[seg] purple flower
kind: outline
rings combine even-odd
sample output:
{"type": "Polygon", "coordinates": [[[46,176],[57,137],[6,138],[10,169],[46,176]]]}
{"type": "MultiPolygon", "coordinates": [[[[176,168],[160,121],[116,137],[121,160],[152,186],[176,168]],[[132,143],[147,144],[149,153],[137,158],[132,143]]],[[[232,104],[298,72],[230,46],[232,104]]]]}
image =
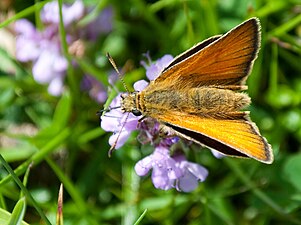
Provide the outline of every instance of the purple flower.
{"type": "Polygon", "coordinates": [[[38,58],[40,52],[38,43],[41,39],[41,38],[40,34],[36,31],[35,27],[28,21],[24,19],[21,19],[15,22],[15,30],[18,35],[17,34],[16,41],[16,50],[17,48],[16,55],[17,59],[23,62],[34,60],[38,58]]]}
{"type": "Polygon", "coordinates": [[[176,164],[177,167],[181,169],[182,173],[182,176],[177,180],[176,184],[176,188],[179,190],[186,192],[190,192],[197,188],[199,182],[202,182],[207,178],[208,174],[208,170],[204,167],[198,164],[187,161],[184,155],[183,154],[179,154],[173,157],[177,163],[176,164]]]}
{"type": "MultiPolygon", "coordinates": [[[[109,132],[113,132],[113,135],[111,136],[109,140],[109,144],[112,146],[116,144],[115,148],[117,149],[121,147],[126,141],[129,137],[132,131],[137,129],[138,121],[140,117],[137,117],[130,113],[123,113],[119,108],[117,109],[111,110],[101,117],[101,126],[104,130],[109,132]]],[[[110,108],[120,107],[120,100],[121,98],[119,94],[117,97],[115,97],[110,105],[110,108]]]]}
{"type": "Polygon", "coordinates": [[[82,81],[81,84],[81,89],[88,92],[91,98],[98,102],[99,103],[104,103],[107,98],[107,93],[105,88],[103,84],[93,77],[89,75],[85,75],[87,76],[84,76],[82,81]]]}
{"type": "Polygon", "coordinates": [[[170,189],[174,187],[175,180],[182,176],[182,172],[176,165],[176,161],[170,156],[170,152],[168,148],[160,146],[155,148],[154,152],[150,155],[141,160],[135,165],[135,170],[138,176],[145,176],[152,168],[152,181],[155,187],[159,189],[166,190],[170,189]]]}
{"type": "MultiPolygon", "coordinates": [[[[79,21],[84,15],[84,13],[85,9],[82,1],[81,0],[77,0],[71,5],[62,5],[63,19],[64,25],[67,26],[74,22],[79,21]]],[[[60,20],[59,15],[59,10],[58,3],[57,1],[53,1],[48,3],[46,3],[41,12],[41,19],[43,23],[47,24],[51,24],[58,25],[60,20]]]]}
{"type": "MultiPolygon", "coordinates": [[[[53,1],[44,5],[43,9],[41,11],[41,20],[44,24],[44,30],[41,31],[36,29],[30,22],[24,19],[16,21],[15,26],[15,30],[17,34],[16,41],[16,58],[23,62],[33,61],[32,71],[34,79],[39,83],[44,84],[48,84],[48,92],[54,96],[58,96],[63,92],[64,84],[68,62],[62,52],[59,30],[59,10],[57,1],[53,1]]],[[[89,35],[82,35],[90,33],[89,23],[85,28],[76,26],[79,21],[86,13],[83,2],[80,0],[76,0],[72,5],[63,5],[62,10],[68,45],[72,47],[79,39],[83,36],[90,40],[89,35]]],[[[105,24],[103,31],[108,31],[108,20],[112,20],[112,16],[105,12],[103,16],[101,13],[97,19],[97,27],[95,22],[91,21],[98,30],[102,28],[100,19],[100,16],[105,24]]],[[[97,96],[93,95],[98,99],[103,99],[103,96],[97,96]]],[[[94,32],[93,39],[100,33],[94,32]]],[[[83,41],[79,43],[85,43],[83,41]]],[[[84,47],[80,49],[85,49],[84,47]]]]}
{"type": "Polygon", "coordinates": [[[54,31],[55,32],[53,27],[49,27],[45,28],[44,32],[40,32],[34,28],[32,24],[26,20],[22,19],[15,22],[15,29],[17,33],[16,46],[16,55],[17,59],[23,62],[30,61],[34,61],[32,71],[34,79],[39,83],[44,84],[49,84],[48,90],[50,94],[55,95],[55,96],[60,95],[63,89],[63,82],[68,64],[66,59],[62,56],[60,48],[60,42],[58,37],[53,36],[54,31]]]}
{"type": "Polygon", "coordinates": [[[109,6],[102,11],[96,19],[89,24],[88,23],[87,29],[85,32],[89,39],[94,40],[101,34],[105,34],[110,32],[112,30],[113,24],[112,25],[113,17],[113,8],[109,6]]]}
{"type": "Polygon", "coordinates": [[[152,154],[139,161],[135,166],[136,173],[140,176],[144,176],[148,174],[152,169],[152,181],[155,187],[159,189],[166,190],[173,188],[175,188],[180,191],[187,192],[193,191],[197,187],[199,182],[203,182],[206,178],[208,174],[207,169],[195,163],[188,162],[182,154],[179,154],[175,156],[170,156],[170,151],[167,147],[158,146],[152,154]]]}
{"type": "Polygon", "coordinates": [[[39,83],[44,84],[49,84],[48,89],[49,93],[55,96],[57,96],[61,94],[63,90],[63,81],[65,77],[65,72],[68,66],[68,63],[65,57],[62,56],[59,47],[56,43],[44,41],[42,46],[40,46],[40,53],[33,66],[32,70],[34,79],[39,83]]]}
{"type": "MultiPolygon", "coordinates": [[[[166,54],[168,55],[164,55],[162,58],[158,59],[155,63],[150,63],[150,65],[147,65],[147,63],[143,62],[140,63],[145,67],[146,71],[146,75],[149,80],[153,80],[157,78],[161,73],[173,60],[173,56],[166,54]]],[[[149,59],[148,59],[149,61],[151,60],[149,59]]]]}

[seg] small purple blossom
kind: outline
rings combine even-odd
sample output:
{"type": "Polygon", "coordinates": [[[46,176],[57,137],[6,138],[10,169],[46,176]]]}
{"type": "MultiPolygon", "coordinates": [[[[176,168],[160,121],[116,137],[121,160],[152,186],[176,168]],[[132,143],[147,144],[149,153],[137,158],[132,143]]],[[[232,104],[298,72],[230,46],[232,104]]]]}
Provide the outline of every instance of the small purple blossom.
{"type": "MultiPolygon", "coordinates": [[[[15,22],[16,40],[16,58],[22,62],[26,62],[30,61],[33,63],[32,70],[33,76],[36,81],[41,84],[48,84],[48,91],[51,95],[58,96],[63,92],[66,73],[68,66],[68,62],[62,52],[59,30],[59,10],[57,1],[53,1],[45,4],[40,14],[44,29],[40,30],[36,29],[29,21],[22,19],[15,22]]],[[[85,37],[85,41],[92,40],[89,36],[92,28],[89,23],[86,27],[79,27],[77,25],[80,20],[88,11],[81,0],[77,0],[71,5],[63,4],[62,8],[63,18],[67,39],[67,43],[70,48],[81,38],[85,37]]],[[[111,7],[108,11],[104,10],[105,13],[96,18],[95,21],[91,21],[94,27],[93,34],[93,41],[100,34],[110,31],[112,26],[112,21],[108,26],[108,21],[112,19],[112,11],[111,7]],[[103,22],[104,27],[101,26],[103,22]],[[97,27],[96,32],[95,27],[97,27]]],[[[101,93],[99,93],[98,99],[101,98],[101,93]]],[[[85,43],[83,41],[79,43],[85,43]]]]}
{"type": "Polygon", "coordinates": [[[212,152],[213,156],[219,159],[225,157],[226,157],[226,155],[219,152],[219,151],[211,149],[211,154],[212,152]]]}
{"type": "Polygon", "coordinates": [[[101,103],[105,102],[105,101],[107,98],[107,92],[103,84],[100,82],[95,78],[89,75],[85,75],[81,83],[81,89],[88,92],[91,98],[95,100],[96,102],[101,103]]]}
{"type": "Polygon", "coordinates": [[[17,59],[23,62],[35,60],[37,59],[40,53],[39,46],[38,42],[42,39],[41,35],[37,32],[34,26],[28,21],[24,19],[21,19],[15,22],[15,30],[18,35],[17,34],[16,43],[16,50],[17,48],[16,55],[17,59]]]}
{"type": "Polygon", "coordinates": [[[89,39],[93,40],[97,39],[97,38],[100,34],[104,34],[108,33],[112,30],[113,24],[113,8],[110,6],[102,10],[102,11],[98,17],[90,23],[88,24],[86,34],[89,38],[89,39]]]}
{"type": "MultiPolygon", "coordinates": [[[[115,148],[117,149],[121,147],[126,142],[130,135],[132,131],[136,130],[137,129],[138,121],[140,117],[137,117],[132,114],[124,113],[119,109],[113,109],[115,110],[111,110],[101,117],[101,128],[108,132],[113,132],[113,135],[109,138],[109,143],[112,147],[115,143],[116,144],[115,148]]],[[[110,108],[112,108],[120,106],[120,100],[121,98],[119,94],[117,97],[115,97],[110,105],[110,108]]]]}
{"type": "Polygon", "coordinates": [[[63,82],[68,64],[66,60],[61,53],[59,37],[52,34],[56,32],[54,27],[50,26],[45,28],[43,32],[37,31],[34,27],[29,21],[24,19],[16,21],[15,25],[15,29],[17,33],[16,46],[16,55],[17,59],[23,62],[30,61],[34,61],[32,71],[34,79],[39,83],[44,84],[50,84],[48,89],[49,93],[56,96],[61,94],[63,87],[63,82]]]}
{"type": "Polygon", "coordinates": [[[173,188],[175,188],[180,191],[187,192],[193,191],[197,187],[199,182],[203,182],[206,178],[208,174],[207,169],[195,163],[188,162],[185,158],[185,156],[181,154],[174,156],[170,156],[170,151],[167,147],[157,146],[152,154],[139,161],[135,166],[136,173],[140,176],[144,176],[148,174],[152,169],[152,181],[155,187],[159,189],[166,190],[173,188]]]}
{"type": "MultiPolygon", "coordinates": [[[[206,178],[208,174],[208,170],[198,164],[187,161],[183,153],[172,154],[170,149],[172,145],[178,142],[179,138],[174,136],[169,130],[165,130],[165,136],[163,139],[161,134],[162,128],[161,124],[153,118],[145,118],[139,122],[137,121],[143,117],[137,117],[130,113],[122,113],[120,106],[120,95],[114,99],[110,105],[111,110],[101,117],[102,122],[101,126],[104,130],[113,132],[113,134],[109,140],[109,144],[112,146],[116,144],[116,149],[120,148],[126,141],[133,130],[140,130],[140,134],[138,136],[138,140],[143,144],[149,143],[155,147],[154,152],[136,163],[135,168],[137,175],[144,176],[151,172],[151,178],[153,183],[156,188],[164,190],[168,190],[175,187],[178,191],[189,192],[193,190],[198,186],[199,182],[203,182],[206,178]]],[[[146,69],[146,73],[149,80],[156,79],[164,69],[166,67],[170,64],[174,57],[166,55],[155,62],[148,65],[144,62],[142,64],[146,69]]],[[[143,80],[135,82],[134,87],[135,91],[141,91],[148,86],[149,82],[143,80]]]]}
{"type": "Polygon", "coordinates": [[[176,161],[170,157],[169,153],[169,149],[161,146],[155,148],[154,152],[150,155],[141,160],[135,165],[135,170],[138,176],[145,176],[152,168],[152,179],[153,183],[156,188],[164,190],[168,190],[174,187],[175,180],[182,176],[182,172],[176,165],[176,161]]]}
{"type": "MultiPolygon", "coordinates": [[[[67,26],[74,22],[78,21],[79,20],[84,16],[85,8],[83,3],[81,0],[77,0],[71,5],[62,5],[63,19],[64,25],[67,26]]],[[[46,3],[41,12],[41,19],[44,24],[49,24],[58,25],[60,20],[59,15],[59,10],[58,3],[57,1],[53,1],[48,3],[46,3]]]]}
{"type": "MultiPolygon", "coordinates": [[[[140,63],[145,67],[146,71],[146,75],[149,80],[155,80],[161,73],[173,60],[173,56],[166,54],[168,55],[165,55],[161,58],[156,61],[157,62],[152,63],[149,65],[146,64],[148,63],[142,62],[140,63]]],[[[149,60],[150,62],[150,59],[149,60]]]]}
{"type": "Polygon", "coordinates": [[[176,164],[177,167],[181,169],[182,173],[182,176],[177,180],[176,187],[179,190],[186,192],[190,192],[197,188],[199,182],[202,182],[207,178],[208,174],[208,170],[204,167],[196,163],[188,162],[183,154],[178,154],[173,157],[177,163],[176,164]]]}
{"type": "Polygon", "coordinates": [[[135,81],[134,85],[133,85],[135,90],[137,91],[141,91],[146,88],[149,84],[147,81],[143,80],[140,80],[136,82],[135,81]]]}

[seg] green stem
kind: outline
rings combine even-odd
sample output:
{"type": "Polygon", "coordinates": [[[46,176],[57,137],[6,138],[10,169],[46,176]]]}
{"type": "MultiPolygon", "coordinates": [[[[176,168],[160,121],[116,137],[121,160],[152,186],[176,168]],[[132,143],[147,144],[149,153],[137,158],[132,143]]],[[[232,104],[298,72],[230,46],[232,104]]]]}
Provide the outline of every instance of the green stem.
{"type": "Polygon", "coordinates": [[[22,182],[14,172],[12,169],[5,160],[0,153],[0,160],[5,168],[9,173],[10,175],[16,183],[20,188],[26,197],[32,204],[37,211],[38,213],[46,224],[51,225],[50,221],[49,221],[45,215],[42,210],[32,196],[23,184],[22,182]]]}
{"type": "Polygon", "coordinates": [[[79,96],[79,91],[76,80],[74,74],[74,70],[72,64],[72,59],[68,51],[68,45],[67,41],[65,28],[63,19],[63,15],[62,8],[63,2],[62,0],[58,0],[59,12],[60,19],[59,24],[59,30],[60,38],[62,49],[63,54],[67,60],[68,62],[67,77],[70,87],[72,94],[73,92],[74,98],[75,99],[80,99],[79,96]]]}
{"type": "Polygon", "coordinates": [[[138,216],[138,208],[136,202],[135,202],[138,197],[137,196],[139,192],[139,178],[136,174],[133,169],[133,165],[131,163],[125,162],[122,167],[123,173],[123,183],[122,181],[123,187],[123,191],[122,189],[125,204],[126,206],[124,209],[123,215],[123,219],[122,224],[125,225],[130,225],[134,224],[136,219],[138,216]]]}
{"type": "Polygon", "coordinates": [[[299,15],[290,20],[283,24],[279,26],[273,30],[269,32],[268,37],[270,37],[277,36],[277,37],[281,36],[285,34],[289,31],[297,26],[301,23],[301,14],[299,14],[299,15]]]}

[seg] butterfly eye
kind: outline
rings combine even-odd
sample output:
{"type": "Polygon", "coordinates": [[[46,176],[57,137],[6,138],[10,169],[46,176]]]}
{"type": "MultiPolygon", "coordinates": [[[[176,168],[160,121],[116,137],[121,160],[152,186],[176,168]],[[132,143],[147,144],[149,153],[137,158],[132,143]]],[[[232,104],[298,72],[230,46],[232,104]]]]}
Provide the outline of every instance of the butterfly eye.
{"type": "Polygon", "coordinates": [[[132,112],[135,116],[141,116],[142,114],[139,110],[135,109],[133,109],[132,112]]]}

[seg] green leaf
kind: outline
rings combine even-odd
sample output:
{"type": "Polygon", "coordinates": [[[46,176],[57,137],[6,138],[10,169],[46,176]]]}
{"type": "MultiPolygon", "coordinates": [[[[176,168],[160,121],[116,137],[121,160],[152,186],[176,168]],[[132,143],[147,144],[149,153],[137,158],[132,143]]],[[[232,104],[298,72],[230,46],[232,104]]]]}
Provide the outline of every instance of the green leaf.
{"type": "Polygon", "coordinates": [[[42,145],[46,142],[48,142],[49,138],[53,138],[54,137],[67,126],[71,112],[72,103],[72,99],[68,93],[63,95],[57,105],[54,113],[52,122],[50,126],[40,131],[34,138],[35,143],[38,143],[42,145]]]}
{"type": "MultiPolygon", "coordinates": [[[[8,225],[8,221],[9,221],[12,215],[12,214],[5,210],[1,208],[0,209],[0,224],[3,225],[8,225]]],[[[24,225],[29,225],[29,224],[23,221],[19,224],[24,225]]]]}
{"type": "Polygon", "coordinates": [[[301,172],[300,174],[301,168],[301,153],[299,153],[288,158],[285,163],[284,166],[284,175],[285,173],[284,179],[288,181],[290,183],[296,188],[300,191],[301,191],[301,172]]]}
{"type": "Polygon", "coordinates": [[[34,146],[29,143],[24,142],[17,146],[12,147],[0,148],[0,152],[7,162],[13,162],[21,160],[25,160],[34,154],[37,150],[34,146]]]}
{"type": "Polygon", "coordinates": [[[25,199],[24,197],[17,202],[16,206],[15,206],[10,219],[8,225],[18,225],[22,224],[22,222],[25,212],[26,208],[26,204],[25,199]]]}
{"type": "Polygon", "coordinates": [[[67,94],[64,94],[58,103],[53,117],[53,124],[54,124],[61,128],[61,129],[65,127],[69,120],[69,118],[71,113],[72,99],[68,92],[67,94]]]}

